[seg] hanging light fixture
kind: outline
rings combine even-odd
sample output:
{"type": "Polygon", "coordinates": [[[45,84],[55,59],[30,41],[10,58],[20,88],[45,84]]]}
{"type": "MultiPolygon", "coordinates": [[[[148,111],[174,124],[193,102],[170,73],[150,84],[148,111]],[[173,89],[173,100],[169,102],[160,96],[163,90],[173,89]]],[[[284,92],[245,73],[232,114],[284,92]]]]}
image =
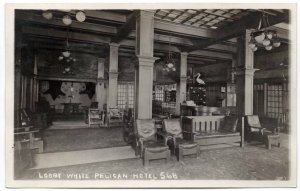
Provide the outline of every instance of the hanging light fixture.
{"type": "Polygon", "coordinates": [[[173,58],[172,57],[171,48],[170,50],[171,46],[170,43],[171,39],[169,38],[168,54],[168,56],[165,60],[163,68],[163,71],[169,72],[173,71],[174,72],[176,71],[175,64],[175,62],[173,58]]]}
{"type": "Polygon", "coordinates": [[[68,42],[69,32],[69,26],[67,30],[67,35],[66,44],[65,51],[62,52],[62,55],[67,58],[69,58],[71,54],[69,46],[69,40],[68,42]]]}
{"type": "Polygon", "coordinates": [[[59,62],[60,61],[62,69],[62,73],[65,74],[69,74],[73,75],[74,73],[72,69],[72,64],[77,61],[76,60],[72,55],[70,50],[69,41],[69,28],[68,26],[65,48],[61,53],[61,54],[58,58],[59,62]]]}
{"type": "Polygon", "coordinates": [[[277,31],[269,29],[270,25],[269,23],[267,14],[264,12],[263,11],[261,19],[259,21],[257,29],[250,34],[251,38],[248,45],[254,51],[256,51],[259,47],[263,47],[268,51],[273,49],[273,47],[279,47],[281,43],[280,42],[277,36],[277,31]]]}

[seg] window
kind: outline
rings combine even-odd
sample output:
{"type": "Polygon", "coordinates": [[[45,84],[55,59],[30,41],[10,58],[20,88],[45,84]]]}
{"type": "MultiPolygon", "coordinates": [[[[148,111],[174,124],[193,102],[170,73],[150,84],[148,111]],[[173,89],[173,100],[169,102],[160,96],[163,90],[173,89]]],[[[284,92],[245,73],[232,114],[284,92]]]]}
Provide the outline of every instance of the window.
{"type": "Polygon", "coordinates": [[[168,91],[168,92],[175,91],[176,93],[176,84],[172,84],[168,85],[155,85],[154,88],[154,92],[153,99],[159,101],[165,102],[166,101],[165,92],[168,91]]]}
{"type": "Polygon", "coordinates": [[[283,112],[283,88],[281,84],[269,84],[268,87],[268,92],[267,111],[267,115],[270,117],[274,118],[278,118],[283,112]]]}
{"type": "Polygon", "coordinates": [[[155,93],[154,100],[161,101],[165,100],[164,99],[164,86],[162,85],[156,85],[155,88],[155,93]]]}
{"type": "Polygon", "coordinates": [[[127,108],[133,108],[134,104],[134,85],[133,83],[125,82],[119,82],[118,85],[118,91],[117,102],[118,108],[124,109],[127,108]]]}

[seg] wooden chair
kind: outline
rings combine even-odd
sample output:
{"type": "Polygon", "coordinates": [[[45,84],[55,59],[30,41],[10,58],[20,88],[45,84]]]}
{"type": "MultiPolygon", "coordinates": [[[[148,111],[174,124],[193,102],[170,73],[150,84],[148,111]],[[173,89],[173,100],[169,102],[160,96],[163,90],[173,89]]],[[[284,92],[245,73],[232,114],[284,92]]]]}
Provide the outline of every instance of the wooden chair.
{"type": "Polygon", "coordinates": [[[102,112],[98,109],[93,108],[89,108],[88,111],[88,126],[91,127],[91,125],[97,125],[99,126],[104,125],[104,119],[105,117],[103,116],[103,112],[102,112]]]}
{"type": "Polygon", "coordinates": [[[276,143],[276,145],[280,146],[280,142],[279,137],[280,139],[278,126],[273,124],[274,123],[264,123],[265,125],[263,126],[260,121],[259,117],[256,115],[250,115],[246,116],[246,125],[245,123],[246,131],[246,138],[248,142],[251,142],[253,140],[259,141],[264,143],[265,145],[266,143],[266,147],[270,149],[272,144],[275,143],[276,143]]]}
{"type": "Polygon", "coordinates": [[[182,130],[180,122],[180,119],[164,119],[163,124],[164,122],[163,128],[164,126],[165,138],[165,142],[169,142],[173,152],[177,157],[179,161],[184,157],[182,156],[191,155],[195,155],[198,157],[200,151],[196,142],[184,139],[182,130]]]}
{"type": "Polygon", "coordinates": [[[112,108],[109,108],[108,115],[107,114],[108,123],[108,127],[110,127],[114,125],[115,123],[118,126],[123,123],[123,112],[121,112],[119,108],[114,107],[110,107],[112,108]]]}
{"type": "Polygon", "coordinates": [[[157,131],[155,127],[155,120],[149,119],[138,119],[135,124],[136,146],[136,155],[140,155],[143,159],[143,163],[145,167],[146,166],[148,165],[150,160],[155,159],[166,159],[166,162],[168,162],[170,158],[170,151],[168,147],[163,142],[159,142],[157,139],[157,135],[156,133],[157,131]]]}

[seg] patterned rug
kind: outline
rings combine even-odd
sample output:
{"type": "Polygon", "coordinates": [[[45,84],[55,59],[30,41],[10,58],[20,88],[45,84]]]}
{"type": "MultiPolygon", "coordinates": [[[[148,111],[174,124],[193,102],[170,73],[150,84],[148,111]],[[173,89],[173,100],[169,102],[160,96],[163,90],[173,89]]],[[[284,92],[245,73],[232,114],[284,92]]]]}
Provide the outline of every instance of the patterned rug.
{"type": "Polygon", "coordinates": [[[123,139],[123,127],[112,127],[110,128],[104,127],[100,128],[90,128],[68,129],[48,129],[43,132],[44,148],[44,152],[56,152],[71,151],[92,149],[107,148],[113,147],[126,146],[127,144],[123,139]]]}

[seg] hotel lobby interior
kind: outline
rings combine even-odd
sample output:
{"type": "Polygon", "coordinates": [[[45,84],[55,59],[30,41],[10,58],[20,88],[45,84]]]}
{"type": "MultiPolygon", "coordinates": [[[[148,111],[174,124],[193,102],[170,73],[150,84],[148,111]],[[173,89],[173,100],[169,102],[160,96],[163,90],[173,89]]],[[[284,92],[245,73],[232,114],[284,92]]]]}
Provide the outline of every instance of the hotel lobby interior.
{"type": "Polygon", "coordinates": [[[57,179],[58,175],[64,179],[110,179],[131,179],[232,180],[290,180],[290,136],[292,131],[290,123],[290,77],[291,55],[290,21],[291,11],[287,9],[151,9],[147,10],[131,9],[77,10],[50,9],[46,10],[30,9],[15,9],[14,110],[14,178],[18,180],[57,179]],[[66,176],[71,173],[77,174],[76,178],[66,176]]]}

